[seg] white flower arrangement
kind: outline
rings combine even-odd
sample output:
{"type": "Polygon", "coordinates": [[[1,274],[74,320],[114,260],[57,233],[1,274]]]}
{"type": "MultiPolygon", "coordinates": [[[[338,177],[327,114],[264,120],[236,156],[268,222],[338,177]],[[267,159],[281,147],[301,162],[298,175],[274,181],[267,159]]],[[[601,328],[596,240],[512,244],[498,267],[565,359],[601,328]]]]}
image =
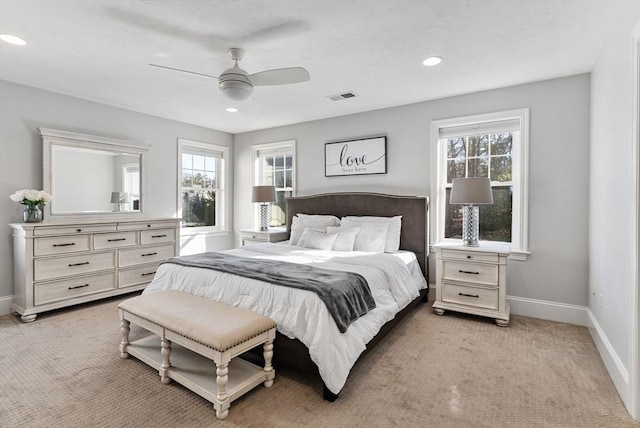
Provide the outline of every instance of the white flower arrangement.
{"type": "Polygon", "coordinates": [[[28,205],[26,206],[32,207],[40,205],[44,205],[48,202],[50,202],[52,198],[50,194],[44,191],[40,190],[40,191],[32,189],[23,189],[15,192],[14,194],[10,195],[10,199],[23,205],[28,205]]]}

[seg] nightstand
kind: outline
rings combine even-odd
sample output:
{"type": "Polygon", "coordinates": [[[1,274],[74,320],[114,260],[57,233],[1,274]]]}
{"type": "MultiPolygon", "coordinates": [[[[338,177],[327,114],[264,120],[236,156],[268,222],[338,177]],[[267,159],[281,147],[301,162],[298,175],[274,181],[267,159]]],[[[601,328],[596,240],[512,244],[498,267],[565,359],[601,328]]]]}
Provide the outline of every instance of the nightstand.
{"type": "Polygon", "coordinates": [[[508,326],[510,311],[509,306],[506,300],[506,270],[509,251],[508,246],[488,243],[484,243],[477,247],[466,247],[460,244],[450,244],[444,243],[433,246],[436,253],[436,299],[433,304],[434,312],[438,315],[443,315],[446,310],[450,310],[494,318],[497,325],[503,327],[508,326]]]}
{"type": "Polygon", "coordinates": [[[256,229],[244,230],[240,231],[241,243],[242,246],[249,245],[253,243],[263,243],[267,242],[270,243],[282,241],[288,239],[288,235],[286,229],[282,228],[269,228],[269,230],[263,231],[256,229]]]}

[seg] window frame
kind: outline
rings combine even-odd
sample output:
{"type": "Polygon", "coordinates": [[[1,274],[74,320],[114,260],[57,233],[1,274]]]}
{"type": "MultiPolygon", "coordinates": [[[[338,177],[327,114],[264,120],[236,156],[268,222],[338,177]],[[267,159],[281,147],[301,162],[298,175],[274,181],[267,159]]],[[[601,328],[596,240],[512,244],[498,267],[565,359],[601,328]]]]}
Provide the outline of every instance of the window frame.
{"type": "Polygon", "coordinates": [[[446,177],[447,148],[444,139],[440,140],[440,129],[447,128],[469,126],[482,123],[512,120],[518,120],[520,125],[520,142],[512,144],[512,178],[513,188],[512,211],[512,241],[508,244],[511,249],[510,259],[517,260],[526,260],[529,253],[528,240],[528,228],[529,138],[529,107],[510,110],[445,119],[433,120],[431,124],[431,215],[431,244],[442,242],[461,242],[460,239],[444,238],[445,223],[446,177]]]}
{"type": "Polygon", "coordinates": [[[210,234],[215,235],[228,233],[230,216],[229,211],[230,207],[229,194],[227,187],[230,182],[229,147],[220,145],[179,138],[177,148],[177,207],[176,211],[178,219],[182,219],[182,156],[184,147],[189,147],[206,150],[217,151],[222,153],[219,171],[216,171],[216,179],[219,183],[216,193],[216,225],[212,226],[205,226],[185,227],[181,225],[180,232],[182,236],[191,235],[210,234]]]}
{"type": "MultiPolygon", "coordinates": [[[[253,166],[252,171],[253,175],[252,180],[253,185],[264,185],[266,183],[261,183],[262,171],[259,171],[260,166],[258,160],[259,159],[258,154],[260,151],[264,151],[280,149],[290,149],[292,157],[291,195],[296,197],[296,178],[297,174],[296,149],[297,141],[294,139],[275,142],[258,144],[251,146],[252,152],[253,166]]],[[[254,227],[259,228],[260,218],[259,205],[254,203],[253,219],[254,227]]],[[[270,210],[273,204],[273,203],[268,204],[270,210]]],[[[266,184],[269,185],[272,183],[266,184]]]]}

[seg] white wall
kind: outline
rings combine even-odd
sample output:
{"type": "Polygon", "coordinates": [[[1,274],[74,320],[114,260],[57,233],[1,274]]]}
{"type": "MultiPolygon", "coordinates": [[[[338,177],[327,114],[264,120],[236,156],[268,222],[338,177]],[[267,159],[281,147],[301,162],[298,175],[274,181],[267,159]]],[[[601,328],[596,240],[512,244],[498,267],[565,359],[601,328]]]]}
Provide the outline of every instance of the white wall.
{"type": "Polygon", "coordinates": [[[602,52],[592,72],[591,91],[591,152],[589,245],[589,307],[594,319],[595,328],[591,331],[624,402],[629,407],[631,382],[629,376],[633,356],[630,348],[632,329],[632,314],[631,299],[634,285],[634,273],[637,261],[633,259],[635,242],[632,232],[638,219],[635,204],[635,195],[638,184],[635,180],[632,104],[633,74],[631,33],[640,16],[640,3],[636,3],[634,13],[630,13],[626,22],[621,22],[602,52]]]}
{"type": "MultiPolygon", "coordinates": [[[[18,189],[27,188],[41,189],[43,184],[42,169],[42,142],[37,128],[45,127],[136,141],[150,145],[145,176],[147,180],[145,214],[150,216],[175,217],[177,202],[177,139],[182,138],[232,147],[233,139],[231,134],[159,118],[97,103],[7,82],[0,80],[0,193],[0,223],[4,227],[0,245],[0,313],[7,313],[13,292],[12,277],[12,251],[11,232],[7,224],[21,221],[22,206],[10,200],[8,196],[18,189]]],[[[199,239],[200,247],[206,250],[228,248],[232,245],[232,234],[199,239]]],[[[232,167],[233,159],[228,163],[232,167]]]]}
{"type": "Polygon", "coordinates": [[[430,124],[432,120],[526,107],[530,107],[530,218],[529,237],[531,255],[527,261],[510,261],[508,269],[508,294],[526,299],[534,299],[584,307],[587,303],[588,193],[589,169],[589,74],[569,77],[358,114],[236,135],[234,141],[236,164],[234,214],[236,229],[253,227],[253,210],[250,202],[251,176],[251,145],[291,139],[297,140],[297,195],[336,191],[369,191],[409,195],[430,195],[430,124]],[[387,135],[388,173],[384,175],[324,177],[323,152],[325,142],[372,136],[387,135]]]}

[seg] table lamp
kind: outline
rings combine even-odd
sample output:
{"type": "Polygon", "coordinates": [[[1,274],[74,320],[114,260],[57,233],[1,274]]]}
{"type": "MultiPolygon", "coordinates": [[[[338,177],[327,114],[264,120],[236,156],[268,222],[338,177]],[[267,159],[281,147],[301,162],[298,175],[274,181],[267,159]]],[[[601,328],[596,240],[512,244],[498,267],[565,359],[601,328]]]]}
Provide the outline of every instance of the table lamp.
{"type": "Polygon", "coordinates": [[[128,193],[124,192],[112,192],[111,195],[111,203],[117,204],[116,205],[116,211],[119,212],[122,210],[122,205],[128,202],[128,193]]]}
{"type": "Polygon", "coordinates": [[[264,231],[268,230],[268,211],[269,205],[267,204],[276,201],[276,191],[275,186],[253,186],[252,193],[252,202],[257,203],[261,203],[261,223],[260,230],[264,231]]]}
{"type": "Polygon", "coordinates": [[[493,197],[491,187],[491,182],[489,178],[457,178],[453,180],[450,200],[450,204],[463,204],[463,226],[462,237],[464,246],[473,247],[479,246],[478,239],[479,215],[479,204],[493,204],[493,197]]]}

